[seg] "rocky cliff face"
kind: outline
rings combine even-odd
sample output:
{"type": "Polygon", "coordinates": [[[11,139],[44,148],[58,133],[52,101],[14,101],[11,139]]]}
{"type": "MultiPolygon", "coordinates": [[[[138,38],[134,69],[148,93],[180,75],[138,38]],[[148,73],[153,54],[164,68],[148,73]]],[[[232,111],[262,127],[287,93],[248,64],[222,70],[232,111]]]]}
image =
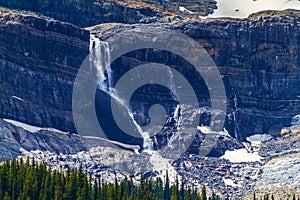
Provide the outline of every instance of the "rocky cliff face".
{"type": "MultiPolygon", "coordinates": [[[[174,21],[170,24],[155,24],[146,26],[162,26],[180,31],[198,41],[210,54],[216,63],[223,77],[226,89],[228,101],[226,127],[230,134],[235,136],[242,140],[253,133],[279,133],[282,127],[289,126],[292,117],[298,114],[299,108],[299,93],[297,87],[299,83],[299,25],[300,13],[295,11],[287,11],[275,13],[254,15],[244,20],[225,19],[200,21],[192,18],[188,21],[174,21]],[[232,111],[236,111],[236,120],[233,119],[232,111]],[[236,97],[236,107],[234,107],[234,97],[236,97]]],[[[1,65],[1,117],[13,119],[35,125],[57,128],[61,130],[76,132],[71,115],[71,99],[73,82],[78,68],[88,53],[89,39],[89,32],[78,28],[70,24],[60,22],[31,13],[25,12],[17,12],[1,8],[1,41],[0,45],[1,65]]],[[[129,68],[146,61],[157,62],[157,58],[164,64],[175,66],[179,59],[165,52],[149,51],[145,52],[139,51],[135,54],[126,55],[122,59],[118,59],[112,66],[117,78],[123,74],[113,67],[121,65],[125,68],[129,68]],[[147,54],[141,57],[141,53],[147,54]]],[[[108,24],[98,26],[93,29],[94,33],[100,34],[103,39],[107,38],[115,32],[132,28],[136,25],[125,25],[108,24]]],[[[176,67],[189,76],[189,65],[181,61],[182,65],[176,67]]]]}
{"type": "Polygon", "coordinates": [[[267,133],[274,134],[279,133],[282,127],[290,124],[291,118],[299,113],[300,109],[299,104],[299,94],[298,90],[299,80],[300,53],[299,48],[299,25],[300,15],[299,11],[286,11],[271,15],[271,14],[254,15],[246,20],[227,20],[200,22],[195,22],[195,24],[188,23],[177,26],[176,29],[180,30],[184,30],[185,33],[199,41],[210,53],[220,70],[224,80],[229,105],[228,112],[227,128],[233,134],[235,126],[238,133],[238,139],[243,139],[248,135],[255,133],[267,133]],[[234,123],[232,116],[233,109],[237,109],[236,116],[237,121],[234,123]],[[237,96],[237,108],[234,108],[234,97],[237,96]]]}
{"type": "Polygon", "coordinates": [[[71,98],[72,94],[73,82],[80,64],[88,53],[89,39],[89,32],[78,28],[70,24],[60,22],[55,20],[31,13],[13,11],[2,8],[0,10],[0,68],[0,117],[13,119],[19,121],[39,126],[52,127],[68,131],[75,131],[71,111],[71,98]]]}
{"type": "MultiPolygon", "coordinates": [[[[163,27],[173,29],[188,35],[200,43],[213,58],[222,75],[227,95],[227,107],[226,128],[230,134],[240,140],[244,140],[247,136],[257,133],[279,134],[283,126],[287,127],[281,133],[285,135],[297,135],[299,131],[299,113],[300,109],[299,98],[300,72],[299,67],[300,39],[300,12],[291,10],[279,12],[264,12],[252,15],[247,19],[214,19],[200,20],[194,16],[174,16],[165,13],[163,4],[160,8],[155,0],[142,1],[148,5],[147,10],[140,4],[134,8],[125,1],[118,1],[120,7],[115,6],[115,1],[102,3],[90,1],[85,4],[79,1],[70,8],[66,9],[70,2],[65,1],[60,5],[50,2],[42,4],[25,1],[2,1],[6,6],[37,11],[46,15],[82,26],[87,26],[102,22],[114,22],[135,23],[147,19],[152,24],[124,24],[108,23],[89,28],[92,33],[104,40],[116,33],[135,28],[163,27]],[[93,11],[101,8],[112,13],[93,11]],[[169,23],[165,23],[163,17],[169,17],[169,23]],[[81,12],[80,19],[73,16],[81,12]]],[[[90,32],[70,24],[27,11],[16,11],[0,7],[0,117],[7,120],[0,120],[0,161],[8,156],[15,157],[24,151],[26,155],[37,157],[46,161],[51,166],[69,167],[84,163],[87,171],[97,175],[108,173],[108,177],[116,172],[113,168],[120,168],[128,175],[139,175],[135,168],[149,169],[149,174],[160,175],[161,165],[160,158],[147,153],[143,154],[134,153],[128,150],[138,148],[130,146],[121,154],[110,148],[96,149],[86,152],[77,153],[86,149],[80,137],[66,132],[76,132],[72,116],[72,90],[75,77],[82,62],[89,52],[90,32]],[[10,123],[7,119],[14,120],[39,127],[52,127],[60,130],[41,128],[37,131],[27,131],[10,123]],[[132,159],[135,163],[127,169],[121,168],[127,166],[132,159]],[[75,155],[58,155],[54,153],[75,154],[75,155]],[[141,162],[140,156],[146,161],[141,162]],[[147,168],[149,164],[153,168],[147,168]]],[[[171,168],[169,162],[165,162],[165,167],[183,175],[191,185],[198,186],[205,183],[223,193],[231,190],[234,196],[242,196],[245,190],[249,190],[253,187],[273,185],[298,179],[299,139],[294,137],[282,138],[269,141],[261,146],[259,160],[247,163],[243,160],[234,164],[221,158],[201,157],[196,155],[201,147],[203,134],[199,133],[189,149],[189,153],[175,160],[171,168]],[[270,174],[278,172],[292,173],[291,177],[270,174]],[[288,158],[291,154],[295,154],[295,158],[288,158]]],[[[203,91],[204,85],[197,79],[193,78],[194,72],[191,66],[179,57],[165,51],[141,49],[122,56],[112,64],[113,76],[116,81],[125,71],[145,62],[157,62],[171,66],[185,74],[197,91],[203,91]]],[[[208,155],[218,157],[228,151],[244,147],[241,143],[231,137],[219,135],[215,147],[208,155]]],[[[167,143],[166,135],[171,136],[176,130],[171,127],[168,131],[159,133],[155,147],[158,149],[167,143]]],[[[197,8],[179,4],[180,1],[164,1],[177,6],[184,6],[197,13],[197,8]]],[[[109,108],[109,99],[100,94],[98,99],[109,108]]],[[[111,130],[111,121],[104,112],[105,120],[107,130],[111,130]]],[[[206,92],[202,102],[203,106],[209,105],[209,96],[206,92]]],[[[242,155],[249,156],[256,147],[251,146],[242,155]]],[[[142,140],[133,140],[127,143],[142,145],[142,140]]],[[[115,134],[114,138],[121,140],[127,139],[115,134]]],[[[152,95],[153,100],[158,95],[152,95]]]]}

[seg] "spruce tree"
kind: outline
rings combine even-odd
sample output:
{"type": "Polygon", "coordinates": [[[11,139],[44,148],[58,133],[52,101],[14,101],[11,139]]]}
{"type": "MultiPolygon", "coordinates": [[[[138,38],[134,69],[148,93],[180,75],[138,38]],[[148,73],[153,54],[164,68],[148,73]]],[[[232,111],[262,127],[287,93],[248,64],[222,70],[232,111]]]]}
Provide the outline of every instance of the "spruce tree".
{"type": "Polygon", "coordinates": [[[207,200],[206,188],[204,184],[202,187],[201,194],[201,200],[207,200]]]}
{"type": "Polygon", "coordinates": [[[271,196],[271,200],[275,200],[274,197],[273,193],[271,196]]]}
{"type": "Polygon", "coordinates": [[[184,198],[185,196],[184,183],[183,176],[181,179],[181,191],[180,189],[181,196],[181,200],[182,200],[186,199],[184,198]]]}
{"type": "Polygon", "coordinates": [[[256,200],[256,192],[254,192],[253,195],[253,200],[256,200]]]}
{"type": "Polygon", "coordinates": [[[192,200],[191,193],[191,191],[189,187],[186,192],[186,194],[185,199],[188,200],[192,200]]]}
{"type": "Polygon", "coordinates": [[[227,193],[225,200],[229,200],[229,195],[227,193]]]}
{"type": "Polygon", "coordinates": [[[164,200],[170,200],[170,184],[169,179],[168,172],[166,169],[166,177],[165,181],[164,194],[164,200]]]}

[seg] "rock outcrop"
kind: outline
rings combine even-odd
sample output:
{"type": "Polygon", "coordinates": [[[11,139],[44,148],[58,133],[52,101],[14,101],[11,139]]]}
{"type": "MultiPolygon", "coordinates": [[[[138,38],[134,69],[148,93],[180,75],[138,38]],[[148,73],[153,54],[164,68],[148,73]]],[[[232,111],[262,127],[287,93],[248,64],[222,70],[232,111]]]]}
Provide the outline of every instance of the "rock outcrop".
{"type": "Polygon", "coordinates": [[[0,119],[0,130],[1,134],[0,139],[0,162],[7,158],[13,158],[18,156],[24,152],[21,151],[32,151],[36,150],[52,152],[58,154],[73,154],[86,149],[82,142],[81,138],[77,135],[73,134],[69,134],[63,133],[57,130],[53,130],[41,129],[36,132],[31,132],[20,127],[0,119]]]}
{"type": "Polygon", "coordinates": [[[73,83],[80,65],[88,53],[89,41],[89,32],[78,28],[73,25],[61,22],[32,13],[16,11],[0,8],[0,89],[0,118],[7,118],[34,125],[45,127],[53,127],[62,130],[75,132],[71,111],[73,83]]]}
{"type": "Polygon", "coordinates": [[[68,1],[52,0],[47,1],[41,0],[26,1],[18,0],[13,0],[9,1],[5,0],[1,0],[0,5],[3,6],[14,9],[19,9],[33,11],[54,18],[58,20],[72,23],[80,27],[86,27],[108,22],[129,23],[151,23],[162,19],[167,16],[180,15],[190,15],[190,13],[185,13],[180,11],[179,6],[183,6],[198,15],[206,15],[212,13],[214,8],[216,10],[216,1],[212,0],[195,0],[190,1],[178,0],[166,0],[168,1],[156,0],[110,0],[103,1],[97,0],[66,0],[68,1]]]}

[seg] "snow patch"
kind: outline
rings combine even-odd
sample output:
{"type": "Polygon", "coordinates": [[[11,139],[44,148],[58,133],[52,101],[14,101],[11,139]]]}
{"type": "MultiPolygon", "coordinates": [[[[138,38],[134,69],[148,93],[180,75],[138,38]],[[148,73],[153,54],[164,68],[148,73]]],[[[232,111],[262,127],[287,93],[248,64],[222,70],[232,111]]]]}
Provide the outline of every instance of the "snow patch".
{"type": "Polygon", "coordinates": [[[291,125],[295,126],[299,126],[300,124],[300,115],[297,115],[293,117],[292,120],[291,125]]]}
{"type": "Polygon", "coordinates": [[[226,186],[237,187],[243,187],[239,184],[233,183],[235,182],[231,179],[229,179],[223,178],[223,180],[226,186]]]}
{"type": "Polygon", "coordinates": [[[193,14],[193,12],[182,6],[179,6],[179,11],[183,12],[184,13],[193,14]]]}
{"type": "Polygon", "coordinates": [[[168,171],[169,179],[171,183],[175,183],[177,175],[176,169],[172,166],[169,160],[162,157],[159,153],[155,151],[151,151],[150,153],[149,151],[150,157],[150,163],[151,163],[153,168],[152,169],[153,171],[158,173],[160,178],[165,181],[166,171],[168,171]]]}
{"type": "Polygon", "coordinates": [[[137,154],[139,154],[139,149],[141,148],[137,145],[133,145],[125,144],[120,142],[107,139],[99,137],[91,136],[82,136],[82,138],[89,139],[98,140],[107,142],[117,145],[121,146],[125,148],[131,149],[137,154]]]}
{"type": "Polygon", "coordinates": [[[222,132],[221,130],[220,133],[220,134],[226,136],[230,138],[232,138],[230,134],[229,133],[225,127],[222,132]]]}
{"type": "Polygon", "coordinates": [[[251,162],[254,162],[259,161],[263,159],[262,157],[258,155],[258,152],[249,153],[245,148],[244,149],[240,149],[232,151],[226,151],[224,155],[220,158],[226,159],[233,163],[251,162]]]}
{"type": "Polygon", "coordinates": [[[25,101],[25,100],[21,98],[16,96],[13,96],[11,97],[20,101],[25,101]]]}
{"type": "Polygon", "coordinates": [[[64,134],[68,134],[67,133],[54,128],[44,128],[30,125],[17,121],[9,119],[2,119],[5,121],[15,126],[20,127],[29,132],[34,133],[44,130],[48,131],[53,132],[64,134]]]}
{"type": "Polygon", "coordinates": [[[253,135],[246,138],[247,141],[252,143],[259,142],[265,142],[272,139],[273,137],[271,135],[265,134],[255,134],[257,135],[253,135]]]}
{"type": "Polygon", "coordinates": [[[206,134],[212,133],[213,132],[210,127],[206,126],[197,126],[197,129],[203,133],[206,134]]]}
{"type": "Polygon", "coordinates": [[[27,131],[34,133],[39,131],[43,129],[42,128],[30,125],[23,123],[13,120],[7,119],[2,119],[5,121],[15,126],[20,127],[27,131]]]}

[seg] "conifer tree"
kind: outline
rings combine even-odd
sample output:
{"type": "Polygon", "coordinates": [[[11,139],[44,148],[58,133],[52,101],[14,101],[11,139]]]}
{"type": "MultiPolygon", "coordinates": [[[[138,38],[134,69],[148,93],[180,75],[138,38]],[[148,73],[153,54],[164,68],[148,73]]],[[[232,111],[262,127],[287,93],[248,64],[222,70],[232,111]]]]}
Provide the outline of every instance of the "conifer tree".
{"type": "Polygon", "coordinates": [[[186,199],[184,198],[185,196],[184,183],[183,176],[181,179],[181,187],[180,191],[181,195],[181,200],[182,200],[186,199]]]}
{"type": "Polygon", "coordinates": [[[191,191],[189,187],[186,192],[185,200],[186,199],[187,200],[191,200],[192,199],[191,196],[191,191]]]}
{"type": "Polygon", "coordinates": [[[227,193],[225,200],[229,200],[229,195],[227,193]]]}
{"type": "Polygon", "coordinates": [[[273,193],[271,196],[271,200],[275,200],[274,197],[273,193]]]}
{"type": "Polygon", "coordinates": [[[165,181],[164,194],[164,200],[170,200],[170,185],[168,172],[166,169],[166,177],[165,181]]]}
{"type": "MultiPolygon", "coordinates": [[[[15,159],[11,160],[5,160],[0,166],[0,199],[3,200],[161,200],[165,199],[170,200],[205,200],[209,199],[214,200],[219,200],[220,198],[214,191],[211,197],[207,195],[205,186],[202,187],[201,194],[194,188],[189,187],[183,180],[180,186],[177,177],[175,184],[170,184],[169,175],[166,171],[165,183],[160,178],[152,179],[146,179],[142,176],[139,184],[134,184],[132,179],[128,180],[127,177],[123,180],[118,181],[116,177],[114,183],[109,183],[104,180],[93,178],[90,174],[89,176],[84,172],[83,168],[62,170],[52,170],[47,167],[45,163],[37,163],[33,160],[27,159],[25,163],[22,159],[18,160],[15,159]]],[[[265,194],[259,199],[269,200],[269,194],[265,194]]],[[[253,199],[257,200],[256,193],[253,193],[253,199]]],[[[296,195],[294,194],[291,199],[296,200],[296,195]]],[[[270,198],[273,200],[275,199],[273,193],[270,198]]],[[[229,195],[227,195],[226,200],[229,200],[229,195]]]]}
{"type": "Polygon", "coordinates": [[[207,200],[206,188],[204,184],[202,187],[201,194],[201,200],[207,200]]]}
{"type": "Polygon", "coordinates": [[[253,200],[256,200],[256,192],[254,192],[253,195],[253,200]]]}

